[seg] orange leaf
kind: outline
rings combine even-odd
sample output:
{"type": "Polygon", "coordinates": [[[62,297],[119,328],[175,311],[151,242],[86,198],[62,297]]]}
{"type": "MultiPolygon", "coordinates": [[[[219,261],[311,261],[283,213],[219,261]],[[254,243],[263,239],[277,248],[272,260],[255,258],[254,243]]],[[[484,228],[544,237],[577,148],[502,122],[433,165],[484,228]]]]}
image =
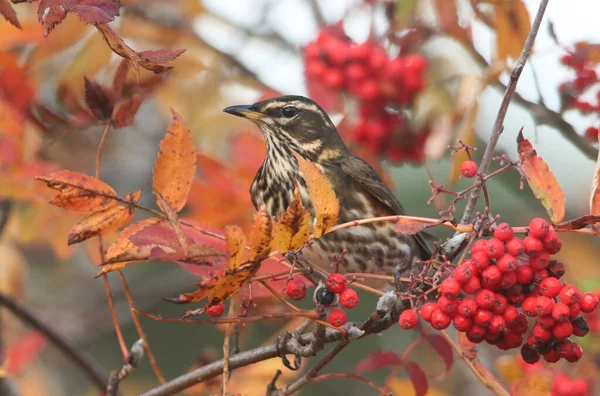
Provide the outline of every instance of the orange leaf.
{"type": "MultiPolygon", "coordinates": [[[[600,215],[600,188],[599,184],[600,178],[600,152],[599,152],[597,160],[595,172],[593,177],[592,186],[592,192],[590,206],[590,213],[596,215],[600,215]]],[[[600,142],[600,133],[598,138],[600,142]]]]}
{"type": "Polygon", "coordinates": [[[164,199],[160,193],[155,192],[156,197],[159,204],[164,211],[167,217],[169,224],[173,230],[181,247],[186,250],[188,243],[180,225],[179,219],[175,211],[168,202],[164,199]]]}
{"type": "Polygon", "coordinates": [[[98,277],[109,272],[122,269],[132,262],[152,260],[170,261],[174,261],[182,257],[182,250],[178,251],[169,246],[158,244],[150,245],[134,246],[120,253],[108,260],[102,266],[102,270],[95,276],[98,277]]]}
{"type": "Polygon", "coordinates": [[[310,234],[310,213],[303,207],[298,186],[297,184],[294,193],[294,198],[290,203],[286,211],[277,221],[273,222],[273,231],[272,229],[273,238],[271,245],[273,249],[281,253],[297,249],[303,245],[308,241],[310,234]]]}
{"type": "MultiPolygon", "coordinates": [[[[161,194],[164,199],[171,205],[176,212],[180,211],[184,207],[189,193],[196,168],[196,150],[193,142],[191,133],[179,114],[172,110],[173,118],[173,122],[167,131],[165,138],[161,141],[160,146],[161,150],[158,155],[153,172],[153,189],[161,194]]],[[[157,203],[163,209],[160,202],[158,199],[157,203]]]]}
{"type": "Polygon", "coordinates": [[[530,17],[526,7],[522,0],[507,0],[494,6],[495,16],[494,20],[497,42],[497,59],[502,60],[506,60],[509,56],[516,59],[520,54],[529,33],[531,25],[530,17]]]}
{"type": "Polygon", "coordinates": [[[203,281],[199,285],[199,290],[189,293],[184,293],[175,299],[168,299],[168,301],[183,304],[196,302],[208,297],[208,307],[224,301],[239,290],[249,279],[253,277],[260,267],[260,263],[256,262],[243,265],[234,270],[223,270],[213,277],[203,281]]]}
{"type": "Polygon", "coordinates": [[[235,270],[241,265],[246,241],[245,235],[240,227],[235,225],[233,226],[226,226],[224,229],[226,245],[226,249],[230,256],[228,267],[231,270],[235,270]]]}
{"type": "Polygon", "coordinates": [[[400,218],[396,223],[394,227],[394,230],[403,234],[413,235],[418,233],[424,229],[434,225],[434,224],[413,219],[400,218]]]}
{"type": "Polygon", "coordinates": [[[80,173],[66,170],[62,170],[45,176],[36,177],[35,180],[40,180],[46,183],[48,187],[59,191],[59,193],[50,203],[62,208],[75,211],[96,211],[109,208],[115,206],[118,198],[114,190],[108,185],[97,178],[80,173]]]}
{"type": "Polygon", "coordinates": [[[148,218],[150,219],[145,219],[138,222],[129,226],[120,232],[116,239],[113,243],[107,250],[106,255],[106,259],[109,260],[113,259],[119,255],[135,246],[133,242],[129,238],[148,226],[155,225],[165,221],[157,218],[148,218]]]}
{"type": "Polygon", "coordinates": [[[517,140],[519,156],[522,163],[522,168],[529,185],[537,199],[539,199],[549,214],[551,219],[554,223],[558,223],[564,218],[566,201],[562,188],[544,160],[539,157],[529,141],[524,138],[521,130],[519,133],[517,140]]]}
{"type": "Polygon", "coordinates": [[[466,44],[470,44],[472,40],[471,36],[471,32],[469,28],[463,28],[458,22],[458,12],[456,4],[456,0],[436,0],[435,4],[439,23],[443,31],[455,39],[466,44]]]}
{"type": "Polygon", "coordinates": [[[317,165],[304,159],[295,153],[299,166],[307,185],[307,189],[311,199],[315,214],[315,223],[313,233],[316,239],[337,223],[340,208],[339,203],[332,188],[327,179],[317,165]]]}
{"type": "Polygon", "coordinates": [[[260,261],[267,257],[271,248],[271,244],[273,227],[271,219],[264,204],[263,204],[255,214],[251,227],[249,238],[250,238],[250,252],[249,261],[260,261]]]}
{"type": "Polygon", "coordinates": [[[135,209],[131,206],[127,206],[117,205],[94,213],[80,220],[71,230],[68,237],[68,243],[69,245],[81,242],[94,236],[101,235],[125,226],[131,222],[135,209]]]}

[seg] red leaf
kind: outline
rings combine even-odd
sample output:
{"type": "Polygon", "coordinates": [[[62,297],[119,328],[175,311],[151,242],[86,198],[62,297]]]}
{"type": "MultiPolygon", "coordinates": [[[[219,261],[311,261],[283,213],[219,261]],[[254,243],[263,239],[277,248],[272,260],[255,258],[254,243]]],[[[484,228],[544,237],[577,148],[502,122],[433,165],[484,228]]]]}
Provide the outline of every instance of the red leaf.
{"type": "Polygon", "coordinates": [[[185,49],[179,49],[173,50],[161,49],[159,50],[153,50],[155,51],[150,50],[139,52],[138,54],[145,59],[149,61],[154,63],[161,64],[167,63],[175,59],[183,53],[185,52],[185,49]]]}
{"type": "Polygon", "coordinates": [[[81,21],[88,24],[105,23],[112,21],[115,17],[119,15],[119,9],[121,5],[119,0],[80,0],[75,4],[67,5],[68,10],[74,13],[79,17],[81,21]]]}
{"type": "Polygon", "coordinates": [[[8,0],[0,0],[0,15],[4,16],[5,19],[10,23],[16,27],[20,29],[22,29],[22,27],[17,17],[16,13],[12,7],[8,2],[8,0]]]}
{"type": "Polygon", "coordinates": [[[392,366],[402,366],[404,363],[402,359],[396,352],[392,351],[374,351],[360,361],[355,368],[355,374],[359,375],[368,372],[375,370],[392,366]]]}
{"type": "Polygon", "coordinates": [[[94,115],[100,120],[106,120],[110,119],[113,112],[114,102],[109,93],[99,84],[84,77],[85,85],[85,100],[87,105],[94,115]]]}
{"type": "Polygon", "coordinates": [[[416,363],[410,361],[405,364],[405,368],[414,387],[415,393],[416,396],[423,396],[427,393],[428,387],[428,381],[425,373],[421,367],[416,363]]]}
{"type": "MultiPolygon", "coordinates": [[[[149,225],[128,238],[135,246],[152,246],[157,245],[169,247],[175,251],[175,253],[169,253],[168,258],[164,255],[164,251],[159,249],[155,252],[154,250],[149,258],[153,260],[179,260],[185,256],[185,252],[179,241],[175,232],[171,227],[163,224],[149,225]]],[[[189,244],[194,242],[188,237],[189,244]]]]}
{"type": "Polygon", "coordinates": [[[18,375],[36,358],[46,345],[46,339],[42,333],[38,331],[33,331],[19,337],[14,344],[10,345],[5,352],[6,370],[10,375],[18,375]]]}
{"type": "Polygon", "coordinates": [[[446,373],[450,370],[452,366],[454,358],[452,348],[445,338],[439,335],[435,334],[431,334],[424,336],[429,343],[436,351],[444,361],[446,366],[446,373]]]}
{"type": "Polygon", "coordinates": [[[41,0],[38,9],[38,20],[42,25],[44,32],[44,36],[47,37],[54,27],[63,21],[66,16],[67,12],[67,7],[65,7],[66,1],[56,0],[41,0]]]}

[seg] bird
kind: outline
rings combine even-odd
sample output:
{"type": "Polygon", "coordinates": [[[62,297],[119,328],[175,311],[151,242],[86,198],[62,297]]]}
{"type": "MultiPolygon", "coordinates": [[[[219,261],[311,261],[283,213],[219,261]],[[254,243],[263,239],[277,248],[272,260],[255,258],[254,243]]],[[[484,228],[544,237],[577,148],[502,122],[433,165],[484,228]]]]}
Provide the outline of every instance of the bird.
{"type": "MultiPolygon", "coordinates": [[[[283,214],[294,197],[295,185],[299,186],[304,207],[313,212],[311,200],[295,154],[315,164],[325,176],[335,193],[340,205],[337,225],[355,220],[384,216],[404,215],[405,211],[399,200],[377,172],[364,160],[352,154],[343,141],[336,127],[327,114],[316,102],[303,96],[287,95],[260,101],[250,105],[238,105],[225,108],[224,112],[250,120],[258,126],[266,140],[267,148],[265,159],[256,174],[250,188],[250,194],[253,205],[257,210],[264,204],[270,216],[278,217],[283,214]]],[[[421,270],[417,260],[429,260],[431,255],[423,234],[406,235],[395,231],[393,222],[376,222],[345,228],[323,235],[301,250],[301,255],[312,264],[326,271],[331,269],[331,264],[335,257],[338,273],[361,273],[406,276],[421,270]]]]}

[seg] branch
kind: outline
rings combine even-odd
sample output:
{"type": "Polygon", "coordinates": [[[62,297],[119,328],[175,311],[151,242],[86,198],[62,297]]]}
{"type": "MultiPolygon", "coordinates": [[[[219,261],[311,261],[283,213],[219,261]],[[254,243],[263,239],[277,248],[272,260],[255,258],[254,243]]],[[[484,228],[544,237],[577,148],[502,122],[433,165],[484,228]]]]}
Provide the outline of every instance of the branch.
{"type": "MultiPolygon", "coordinates": [[[[492,160],[497,143],[503,131],[505,117],[517,85],[520,76],[533,47],[544,13],[549,0],[541,0],[539,7],[530,32],[527,38],[522,51],[511,74],[509,83],[506,88],[498,114],[496,118],[489,142],[487,146],[478,169],[480,173],[486,173],[492,160]]],[[[473,190],[470,195],[463,215],[461,221],[463,225],[471,222],[475,211],[475,207],[480,195],[481,189],[479,186],[473,190]]]]}
{"type": "Polygon", "coordinates": [[[89,355],[85,352],[79,349],[48,326],[40,321],[30,309],[21,303],[6,294],[0,292],[0,305],[4,306],[21,320],[37,330],[43,333],[48,340],[53,343],[56,347],[73,361],[88,377],[94,384],[104,392],[108,384],[108,375],[98,363],[89,355]]]}

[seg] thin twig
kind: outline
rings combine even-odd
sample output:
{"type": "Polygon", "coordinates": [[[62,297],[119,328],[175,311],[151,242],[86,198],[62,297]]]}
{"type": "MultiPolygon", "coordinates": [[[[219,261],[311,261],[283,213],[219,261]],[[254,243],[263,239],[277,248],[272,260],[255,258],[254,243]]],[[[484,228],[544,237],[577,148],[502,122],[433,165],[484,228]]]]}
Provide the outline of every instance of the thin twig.
{"type": "Polygon", "coordinates": [[[136,312],[135,305],[134,301],[132,297],[127,283],[122,271],[118,269],[117,273],[118,272],[125,294],[127,300],[130,308],[133,321],[139,336],[143,341],[145,350],[152,368],[157,378],[161,384],[165,382],[165,380],[158,365],[151,349],[136,312]]]}
{"type": "MultiPolygon", "coordinates": [[[[487,146],[480,164],[478,168],[480,173],[486,173],[491,163],[497,143],[503,131],[506,114],[517,85],[520,76],[533,47],[544,13],[549,0],[541,0],[539,7],[530,32],[527,38],[522,51],[511,74],[509,83],[507,87],[496,118],[489,142],[487,146]]],[[[465,210],[461,219],[461,224],[467,224],[471,222],[480,193],[481,188],[474,188],[470,195],[465,210]]]]}
{"type": "Polygon", "coordinates": [[[103,274],[103,278],[104,286],[111,315],[117,338],[121,352],[125,361],[128,359],[128,349],[124,340],[123,334],[119,324],[118,319],[114,305],[112,294],[108,280],[107,274],[103,274]]]}
{"type": "Polygon", "coordinates": [[[108,375],[99,363],[94,360],[89,354],[73,345],[50,327],[41,321],[28,307],[16,300],[6,294],[0,292],[0,305],[5,307],[21,320],[42,333],[52,343],[63,353],[71,359],[88,377],[95,385],[103,391],[106,389],[108,382],[108,375]]]}
{"type": "Polygon", "coordinates": [[[101,156],[101,152],[106,140],[110,130],[110,123],[107,123],[106,125],[102,136],[96,153],[96,168],[95,177],[99,179],[100,178],[101,156]]]}
{"type": "Polygon", "coordinates": [[[315,320],[319,319],[321,316],[317,311],[302,311],[284,312],[268,313],[255,316],[237,317],[229,317],[217,319],[199,319],[177,318],[167,318],[152,314],[148,312],[133,310],[137,313],[141,315],[157,321],[168,323],[202,324],[219,324],[242,323],[247,323],[264,321],[269,320],[279,320],[296,318],[300,317],[315,320]]]}

